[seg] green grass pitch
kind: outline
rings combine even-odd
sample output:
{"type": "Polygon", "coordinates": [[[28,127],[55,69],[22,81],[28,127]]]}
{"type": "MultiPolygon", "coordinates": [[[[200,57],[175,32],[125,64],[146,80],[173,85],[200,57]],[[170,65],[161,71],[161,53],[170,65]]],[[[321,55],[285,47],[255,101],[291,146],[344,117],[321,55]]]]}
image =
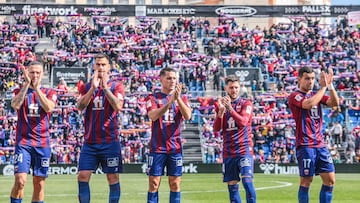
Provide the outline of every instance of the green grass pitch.
{"type": "MultiPolygon", "coordinates": [[[[222,183],[222,178],[221,174],[184,174],[182,180],[182,203],[225,203],[229,202],[226,184],[222,183]]],[[[254,184],[257,192],[257,203],[297,203],[298,176],[292,175],[275,175],[255,174],[254,184]]],[[[77,183],[75,175],[50,175],[46,181],[45,198],[45,203],[77,203],[77,183]]],[[[147,192],[147,176],[143,174],[121,174],[121,203],[142,203],[146,202],[147,192]]],[[[336,174],[336,185],[334,190],[333,203],[351,203],[360,202],[360,174],[336,174]]],[[[93,175],[90,182],[91,192],[91,203],[108,203],[108,188],[105,175],[93,175]]],[[[0,203],[4,203],[9,202],[9,196],[13,181],[13,176],[0,176],[0,203]]],[[[169,189],[166,176],[164,176],[160,188],[159,196],[162,203],[169,202],[169,189]]],[[[315,177],[310,192],[311,202],[318,202],[318,197],[321,184],[320,177],[315,177]]],[[[25,195],[23,202],[31,202],[32,184],[32,177],[28,175],[28,180],[25,190],[25,195]]],[[[240,191],[241,198],[245,203],[243,187],[240,191]]]]}

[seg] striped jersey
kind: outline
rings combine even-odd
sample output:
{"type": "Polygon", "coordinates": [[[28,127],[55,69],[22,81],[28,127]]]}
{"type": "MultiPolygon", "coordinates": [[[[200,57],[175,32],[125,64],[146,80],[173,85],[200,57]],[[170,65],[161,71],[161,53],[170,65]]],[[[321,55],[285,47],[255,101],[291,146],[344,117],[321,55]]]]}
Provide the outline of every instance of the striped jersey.
{"type": "MultiPolygon", "coordinates": [[[[91,99],[88,105],[85,110],[84,117],[85,133],[84,138],[84,142],[88,144],[104,144],[114,142],[118,142],[119,140],[118,120],[117,117],[118,112],[114,110],[110,103],[105,95],[105,91],[100,87],[95,90],[91,99]]],[[[114,94],[114,96],[121,100],[124,100],[124,89],[122,83],[112,82],[107,85],[110,87],[110,91],[114,94]]],[[[91,87],[91,82],[85,85],[81,86],[79,93],[84,96],[91,87]]]]}
{"type": "MultiPolygon", "coordinates": [[[[182,153],[182,145],[180,133],[182,123],[184,119],[176,100],[167,111],[158,119],[152,122],[152,134],[150,142],[150,153],[165,153],[169,154],[178,153],[182,153]]],[[[147,97],[146,101],[147,113],[153,109],[161,108],[163,106],[167,104],[170,99],[171,95],[166,94],[161,92],[156,92],[158,93],[151,94],[147,97]]],[[[191,107],[186,96],[180,96],[186,106],[191,107]]]]}
{"type": "MultiPolygon", "coordinates": [[[[29,88],[23,103],[20,108],[17,112],[17,118],[18,116],[16,131],[16,145],[39,147],[45,148],[50,147],[50,136],[49,131],[51,112],[47,112],[42,108],[38,95],[34,89],[29,88]]],[[[48,88],[40,88],[47,98],[55,103],[57,102],[57,98],[56,91],[48,88]]],[[[20,88],[14,89],[14,94],[16,95],[20,92],[20,88]]]]}
{"type": "MultiPolygon", "coordinates": [[[[223,154],[224,158],[233,158],[238,157],[244,155],[253,155],[253,145],[252,122],[252,118],[253,106],[250,100],[242,99],[241,97],[231,102],[232,106],[234,110],[230,112],[226,110],[226,112],[221,120],[221,126],[223,141],[223,154]],[[246,117],[248,118],[245,123],[241,118],[246,117]]],[[[220,111],[216,102],[215,107],[216,112],[220,111]]]]}
{"type": "Polygon", "coordinates": [[[305,146],[315,148],[324,147],[325,145],[324,139],[321,133],[322,127],[322,113],[321,104],[326,105],[326,102],[329,98],[329,96],[323,96],[320,103],[308,110],[302,108],[302,102],[306,99],[310,98],[316,94],[315,92],[307,93],[309,94],[304,93],[298,90],[289,95],[288,100],[290,108],[296,123],[296,147],[305,146]]]}

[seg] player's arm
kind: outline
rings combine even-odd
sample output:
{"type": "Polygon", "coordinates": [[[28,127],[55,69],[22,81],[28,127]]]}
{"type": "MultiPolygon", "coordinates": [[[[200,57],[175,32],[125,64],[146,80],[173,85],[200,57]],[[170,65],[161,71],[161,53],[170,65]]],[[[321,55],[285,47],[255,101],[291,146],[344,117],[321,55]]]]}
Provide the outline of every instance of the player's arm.
{"type": "Polygon", "coordinates": [[[11,101],[11,107],[15,109],[15,110],[19,110],[25,99],[25,97],[27,93],[28,89],[30,85],[30,83],[25,82],[23,86],[13,99],[11,101]]]}
{"type": "Polygon", "coordinates": [[[337,93],[335,89],[329,89],[330,97],[326,102],[326,105],[330,107],[335,107],[339,106],[339,98],[337,93]]]}
{"type": "Polygon", "coordinates": [[[95,90],[95,89],[92,85],[89,90],[82,96],[80,98],[77,102],[77,108],[81,111],[87,107],[90,102],[91,99],[95,90]]]}
{"type": "MultiPolygon", "coordinates": [[[[52,100],[46,97],[48,96],[42,92],[40,88],[36,88],[35,90],[39,99],[41,107],[47,112],[51,112],[55,107],[56,105],[55,101],[57,101],[55,100],[57,99],[52,100]]],[[[54,93],[55,99],[56,97],[56,96],[54,93]]]]}
{"type": "Polygon", "coordinates": [[[305,109],[309,109],[307,110],[311,109],[314,106],[318,105],[319,103],[322,99],[325,94],[327,88],[325,87],[321,87],[321,88],[315,95],[310,98],[306,99],[303,100],[302,104],[302,108],[305,109]]]}
{"type": "Polygon", "coordinates": [[[315,95],[310,98],[306,99],[305,98],[302,102],[302,108],[305,109],[309,110],[310,109],[314,106],[318,105],[322,99],[325,94],[325,93],[327,89],[326,73],[322,72],[320,74],[320,80],[319,80],[321,88],[320,89],[315,95]]]}
{"type": "MultiPolygon", "coordinates": [[[[80,98],[77,102],[77,108],[82,111],[82,110],[86,108],[90,102],[92,98],[93,94],[98,87],[99,87],[100,83],[100,79],[98,77],[98,71],[96,70],[95,69],[94,74],[92,77],[91,86],[89,90],[82,96],[80,98]]],[[[81,88],[80,92],[82,95],[83,90],[81,88]]]]}
{"type": "Polygon", "coordinates": [[[102,87],[105,94],[105,96],[112,107],[115,111],[121,111],[123,106],[123,97],[121,93],[121,89],[123,89],[118,85],[117,84],[114,93],[112,92],[108,86],[107,82],[109,81],[109,76],[108,74],[104,74],[103,77],[100,82],[102,87]],[[115,93],[116,95],[116,96],[114,95],[115,93]]]}
{"type": "Polygon", "coordinates": [[[330,98],[326,101],[326,105],[332,107],[339,106],[339,98],[337,93],[332,83],[333,79],[333,71],[330,67],[329,72],[327,75],[328,87],[330,95],[330,98]]]}
{"type": "Polygon", "coordinates": [[[31,80],[28,74],[28,70],[26,70],[24,66],[20,66],[21,70],[25,80],[23,85],[19,92],[16,95],[12,100],[11,103],[12,108],[16,109],[14,110],[19,110],[24,101],[26,95],[29,87],[30,87],[31,81],[31,80]]]}
{"type": "Polygon", "coordinates": [[[165,104],[164,106],[148,111],[148,117],[153,121],[155,121],[165,114],[165,113],[171,106],[173,102],[173,101],[170,100],[170,101],[165,104]]]}
{"type": "Polygon", "coordinates": [[[190,107],[180,98],[180,97],[176,99],[177,102],[179,106],[179,109],[181,113],[186,120],[189,120],[190,119],[192,115],[192,111],[190,107]]]}
{"type": "MultiPolygon", "coordinates": [[[[123,106],[123,101],[122,96],[117,97],[111,92],[110,88],[105,88],[103,89],[106,97],[113,109],[117,111],[121,111],[123,106]]],[[[118,93],[118,94],[122,95],[119,93],[118,93]]]]}
{"type": "Polygon", "coordinates": [[[236,112],[232,107],[231,105],[226,105],[228,111],[235,121],[237,125],[242,127],[247,126],[248,123],[250,118],[251,118],[252,110],[253,112],[253,107],[250,101],[246,101],[241,108],[241,110],[240,112],[236,112]]]}
{"type": "Polygon", "coordinates": [[[213,131],[216,132],[220,131],[222,128],[222,121],[224,114],[226,110],[224,105],[222,104],[221,99],[220,97],[217,102],[218,103],[215,103],[216,118],[215,119],[213,126],[213,131]]]}

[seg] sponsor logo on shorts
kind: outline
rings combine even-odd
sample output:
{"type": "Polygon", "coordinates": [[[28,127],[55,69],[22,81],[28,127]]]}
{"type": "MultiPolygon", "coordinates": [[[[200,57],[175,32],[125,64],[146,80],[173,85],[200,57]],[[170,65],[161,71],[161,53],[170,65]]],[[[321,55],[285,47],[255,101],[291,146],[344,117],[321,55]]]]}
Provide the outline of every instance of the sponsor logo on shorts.
{"type": "Polygon", "coordinates": [[[240,166],[242,167],[251,166],[251,164],[250,159],[246,158],[242,159],[240,161],[240,166]]]}
{"type": "Polygon", "coordinates": [[[182,158],[180,158],[176,160],[176,165],[178,166],[182,166],[183,164],[182,158]]]}
{"type": "Polygon", "coordinates": [[[49,167],[50,165],[50,159],[48,158],[42,158],[41,161],[41,166],[44,167],[49,167]]]}
{"type": "Polygon", "coordinates": [[[119,158],[117,157],[113,157],[115,158],[107,158],[107,166],[110,167],[115,167],[119,166],[119,158]]]}
{"type": "Polygon", "coordinates": [[[304,170],[304,175],[309,175],[309,170],[307,169],[304,170]]]}

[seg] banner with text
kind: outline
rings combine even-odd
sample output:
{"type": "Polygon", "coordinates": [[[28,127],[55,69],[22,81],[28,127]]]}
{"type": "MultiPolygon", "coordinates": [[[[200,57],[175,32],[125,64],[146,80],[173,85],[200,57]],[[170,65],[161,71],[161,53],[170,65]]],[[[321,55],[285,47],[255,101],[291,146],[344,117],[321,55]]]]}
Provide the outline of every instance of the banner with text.
{"type": "Polygon", "coordinates": [[[76,85],[80,78],[81,79],[85,82],[87,82],[88,70],[87,68],[81,67],[77,67],[71,66],[73,67],[57,67],[53,68],[52,74],[53,82],[54,86],[57,86],[59,84],[60,80],[60,78],[63,78],[67,84],[68,85],[76,85]]]}
{"type": "MultiPolygon", "coordinates": [[[[254,164],[254,172],[257,173],[268,174],[291,175],[298,175],[299,173],[298,166],[295,164],[276,164],[270,163],[260,164],[256,163],[258,164],[254,164]]],[[[214,164],[192,163],[188,163],[183,165],[183,173],[221,173],[222,169],[222,164],[214,164]]],[[[48,171],[49,175],[76,175],[78,172],[77,165],[74,164],[70,165],[63,165],[57,164],[55,165],[50,165],[49,169],[48,171]]],[[[336,172],[339,173],[360,173],[360,164],[335,164],[336,172]]],[[[124,173],[146,173],[147,168],[147,164],[124,164],[124,173]]],[[[0,175],[14,175],[14,166],[9,164],[10,165],[0,165],[0,175]]],[[[100,168],[94,172],[97,174],[103,174],[100,168]]]]}
{"type": "Polygon", "coordinates": [[[217,5],[213,6],[199,5],[144,5],[140,6],[130,5],[75,5],[63,4],[59,5],[55,4],[46,5],[40,4],[0,4],[0,15],[32,15],[36,13],[47,13],[51,16],[72,16],[81,14],[83,16],[97,16],[101,15],[114,16],[123,16],[128,17],[133,16],[176,17],[180,15],[187,16],[196,16],[217,17],[222,13],[228,16],[239,17],[281,17],[301,15],[325,17],[335,17],[341,15],[346,15],[351,12],[360,10],[360,5],[299,5],[295,6],[291,5],[272,6],[230,5],[217,5]]]}

